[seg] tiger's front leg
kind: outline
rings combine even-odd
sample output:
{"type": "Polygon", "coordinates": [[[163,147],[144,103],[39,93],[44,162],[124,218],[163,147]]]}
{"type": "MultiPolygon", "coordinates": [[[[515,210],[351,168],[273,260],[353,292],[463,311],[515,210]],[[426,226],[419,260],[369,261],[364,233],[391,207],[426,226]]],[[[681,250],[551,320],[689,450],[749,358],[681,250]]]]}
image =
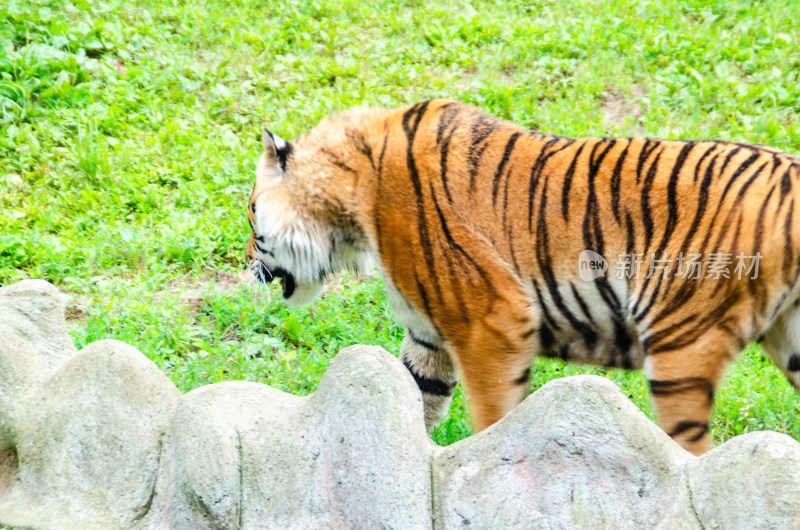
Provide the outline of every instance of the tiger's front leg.
{"type": "Polygon", "coordinates": [[[463,339],[454,343],[453,347],[462,372],[463,383],[469,397],[476,430],[481,431],[498,421],[526,397],[531,366],[535,355],[535,322],[526,315],[527,306],[521,306],[514,310],[514,305],[497,303],[494,311],[471,325],[463,335],[463,339]]]}
{"type": "Polygon", "coordinates": [[[457,380],[457,374],[449,354],[440,338],[432,336],[423,330],[415,330],[407,329],[401,347],[400,358],[414,378],[422,393],[424,405],[426,427],[429,433],[447,414],[457,380]]]}

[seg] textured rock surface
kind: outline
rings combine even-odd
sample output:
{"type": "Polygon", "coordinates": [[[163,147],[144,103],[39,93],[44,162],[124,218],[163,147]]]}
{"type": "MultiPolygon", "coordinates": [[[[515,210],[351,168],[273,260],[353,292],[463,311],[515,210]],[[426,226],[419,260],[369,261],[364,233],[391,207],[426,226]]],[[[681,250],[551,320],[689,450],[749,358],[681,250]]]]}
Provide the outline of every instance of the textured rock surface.
{"type": "Polygon", "coordinates": [[[734,438],[693,462],[689,469],[689,484],[696,513],[705,528],[800,528],[800,444],[788,436],[772,432],[757,432],[734,438]]]}
{"type": "Polygon", "coordinates": [[[436,517],[447,528],[471,525],[481,528],[521,528],[538,527],[647,528],[666,517],[675,500],[680,497],[683,483],[680,470],[691,457],[650,421],[608,380],[594,375],[553,381],[529,397],[504,420],[481,434],[445,448],[435,456],[434,489],[438,493],[436,517]]]}
{"type": "Polygon", "coordinates": [[[14,437],[14,425],[20,404],[25,402],[26,391],[50,372],[54,366],[74,355],[76,351],[66,332],[63,306],[58,291],[49,283],[39,280],[31,280],[0,288],[0,452],[8,450],[14,437]]]}
{"type": "Polygon", "coordinates": [[[29,392],[24,415],[20,415],[16,431],[16,452],[21,465],[13,488],[2,506],[12,521],[21,520],[28,514],[37,514],[37,521],[50,527],[67,520],[82,521],[102,527],[129,526],[146,513],[159,462],[161,440],[181,394],[154,364],[129,345],[115,341],[99,341],[88,346],[66,361],[50,376],[29,392]]]}
{"type": "Polygon", "coordinates": [[[253,382],[211,384],[181,396],[172,383],[136,349],[116,341],[98,341],[77,352],[67,336],[59,293],[47,282],[27,281],[0,289],[0,524],[38,528],[482,528],[800,528],[800,443],[777,433],[754,433],[735,438],[698,459],[687,453],[645,417],[610,381],[590,375],[551,381],[491,429],[445,448],[436,447],[425,434],[421,398],[408,371],[380,347],[355,346],[337,354],[314,395],[299,398],[253,382]]]}
{"type": "Polygon", "coordinates": [[[430,525],[430,456],[432,444],[425,433],[421,400],[406,369],[383,350],[357,346],[340,351],[314,396],[299,398],[256,383],[238,382],[215,384],[189,392],[182,399],[167,439],[154,504],[146,525],[161,529],[169,524],[177,528],[364,528],[377,527],[418,528],[430,525]]]}

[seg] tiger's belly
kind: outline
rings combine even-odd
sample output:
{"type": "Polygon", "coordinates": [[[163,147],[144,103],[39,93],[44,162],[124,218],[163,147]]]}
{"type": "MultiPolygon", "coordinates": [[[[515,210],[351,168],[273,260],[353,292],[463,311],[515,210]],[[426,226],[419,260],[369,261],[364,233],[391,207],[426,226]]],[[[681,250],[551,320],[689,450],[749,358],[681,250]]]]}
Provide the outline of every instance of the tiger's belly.
{"type": "Polygon", "coordinates": [[[580,338],[567,334],[563,336],[555,336],[547,348],[541,348],[538,354],[544,357],[555,358],[577,363],[597,365],[607,367],[631,369],[639,369],[643,367],[644,355],[640,344],[632,344],[626,347],[620,347],[618,338],[614,332],[607,335],[599,336],[596,343],[590,345],[580,338]]]}
{"type": "MultiPolygon", "coordinates": [[[[543,296],[530,300],[535,307],[538,303],[541,314],[534,354],[577,363],[632,369],[643,368],[644,354],[637,329],[629,322],[624,308],[616,309],[600,297],[593,296],[593,289],[588,286],[574,288],[569,284],[558,290],[571,293],[571,297],[564,297],[561,301],[561,309],[557,303],[547,304],[549,297],[543,296]]],[[[396,318],[415,335],[439,342],[443,340],[428,316],[419,311],[386,279],[387,293],[396,318]]]]}
{"type": "Polygon", "coordinates": [[[418,336],[437,341],[442,340],[438,332],[428,316],[416,309],[395,287],[384,272],[384,280],[386,285],[388,298],[392,307],[395,318],[409,330],[418,336]]]}
{"type": "Polygon", "coordinates": [[[602,285],[568,282],[549,288],[543,288],[534,281],[535,296],[532,302],[540,311],[537,354],[572,362],[630,369],[643,368],[644,354],[637,327],[633,324],[626,303],[625,285],[606,282],[602,285]]]}

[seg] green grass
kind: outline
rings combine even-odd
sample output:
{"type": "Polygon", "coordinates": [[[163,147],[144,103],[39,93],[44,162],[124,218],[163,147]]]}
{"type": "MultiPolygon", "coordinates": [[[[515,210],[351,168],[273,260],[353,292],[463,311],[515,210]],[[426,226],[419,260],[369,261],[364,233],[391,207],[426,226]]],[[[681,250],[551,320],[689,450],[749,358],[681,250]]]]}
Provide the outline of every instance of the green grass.
{"type": "MultiPolygon", "coordinates": [[[[396,353],[403,333],[390,315],[380,278],[356,282],[346,274],[323,300],[308,308],[290,309],[239,279],[248,227],[243,211],[259,149],[258,132],[263,124],[290,138],[334,111],[363,103],[394,106],[433,97],[459,98],[528,127],[572,136],[644,134],[664,138],[718,138],[767,144],[800,153],[800,4],[792,1],[743,1],[501,2],[309,1],[274,3],[255,1],[158,2],[7,0],[0,7],[0,286],[26,278],[46,278],[71,295],[69,328],[78,346],[105,337],[132,343],[155,361],[182,390],[229,379],[252,379],[298,394],[312,393],[335,351],[352,343],[376,343],[396,353]]],[[[735,365],[721,390],[712,428],[719,441],[750,430],[775,429],[800,439],[800,401],[774,366],[753,348],[735,365]]],[[[591,369],[539,359],[532,377],[532,390],[552,378],[590,371],[611,377],[635,403],[653,417],[642,374],[591,369]]],[[[460,389],[449,419],[433,435],[439,443],[449,443],[471,433],[460,389]]]]}

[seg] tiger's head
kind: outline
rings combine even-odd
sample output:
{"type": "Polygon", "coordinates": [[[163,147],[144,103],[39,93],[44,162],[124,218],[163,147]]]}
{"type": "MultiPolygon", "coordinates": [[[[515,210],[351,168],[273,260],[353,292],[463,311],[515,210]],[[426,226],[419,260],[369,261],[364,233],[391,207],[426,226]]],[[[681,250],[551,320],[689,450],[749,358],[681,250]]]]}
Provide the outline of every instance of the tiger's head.
{"type": "Polygon", "coordinates": [[[256,279],[263,283],[270,283],[275,279],[281,279],[284,299],[290,305],[303,305],[319,297],[327,276],[342,268],[359,269],[367,255],[364,239],[346,218],[345,212],[332,206],[331,190],[342,185],[337,171],[320,160],[317,135],[307,133],[298,139],[286,141],[264,129],[262,140],[264,150],[258,161],[255,184],[248,205],[248,218],[252,230],[246,249],[246,256],[256,279]]]}

